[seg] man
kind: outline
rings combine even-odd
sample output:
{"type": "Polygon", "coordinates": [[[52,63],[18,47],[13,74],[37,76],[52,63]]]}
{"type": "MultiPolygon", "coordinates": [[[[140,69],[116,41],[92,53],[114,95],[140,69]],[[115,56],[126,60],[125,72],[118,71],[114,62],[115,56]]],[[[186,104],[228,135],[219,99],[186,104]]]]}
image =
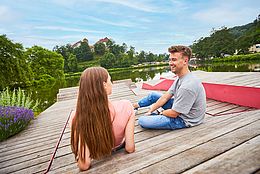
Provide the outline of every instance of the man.
{"type": "Polygon", "coordinates": [[[198,125],[202,123],[204,119],[206,108],[206,98],[205,91],[201,82],[192,74],[188,68],[188,64],[190,57],[191,59],[192,52],[190,48],[185,46],[171,46],[168,50],[170,53],[169,60],[169,64],[172,72],[176,74],[178,77],[169,89],[165,94],[153,93],[142,99],[137,103],[133,104],[134,108],[150,106],[150,108],[147,113],[139,118],[139,125],[144,128],[157,129],[171,129],[171,130],[189,127],[198,125]],[[159,113],[157,109],[162,107],[164,110],[159,113]]]}

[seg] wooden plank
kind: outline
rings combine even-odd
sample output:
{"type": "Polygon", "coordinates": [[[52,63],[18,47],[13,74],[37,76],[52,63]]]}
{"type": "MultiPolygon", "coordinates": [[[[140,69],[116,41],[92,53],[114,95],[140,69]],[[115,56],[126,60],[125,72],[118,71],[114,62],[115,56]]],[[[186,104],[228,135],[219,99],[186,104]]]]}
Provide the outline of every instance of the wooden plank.
{"type": "MultiPolygon", "coordinates": [[[[77,86],[77,88],[67,89],[65,91],[61,90],[57,95],[58,101],[62,101],[66,100],[73,99],[77,98],[78,88],[77,86]]],[[[123,95],[124,95],[124,92],[132,92],[127,85],[123,84],[113,84],[112,93],[112,94],[123,95]]]]}
{"type": "MultiPolygon", "coordinates": [[[[19,136],[16,136],[0,144],[0,157],[0,172],[29,173],[39,172],[42,173],[46,168],[55,144],[58,136],[64,124],[63,123],[67,116],[66,114],[71,108],[75,108],[76,103],[76,99],[73,99],[55,103],[42,114],[24,133],[19,136]]],[[[159,144],[159,149],[163,150],[160,143],[166,145],[166,150],[170,145],[169,138],[182,140],[188,134],[194,134],[199,133],[203,136],[203,131],[209,131],[203,126],[211,128],[213,125],[221,124],[220,129],[229,122],[231,125],[236,123],[235,117],[240,118],[239,114],[234,114],[223,117],[212,117],[206,116],[206,121],[211,121],[199,126],[185,130],[169,131],[155,131],[143,129],[137,125],[138,117],[146,111],[141,109],[136,117],[135,138],[137,149],[141,153],[136,154],[124,155],[124,153],[120,152],[111,158],[117,163],[119,160],[128,160],[137,159],[137,161],[141,162],[146,159],[144,151],[149,147],[153,148],[159,144]],[[128,157],[132,155],[136,157],[128,157]],[[113,159],[117,157],[117,161],[113,159]],[[137,156],[141,154],[144,156],[137,156]]],[[[60,171],[78,171],[75,164],[70,148],[70,130],[67,128],[57,153],[53,167],[53,172],[64,173],[60,171]]],[[[125,99],[129,99],[133,102],[135,102],[150,91],[145,91],[143,95],[135,96],[131,90],[126,86],[121,84],[117,84],[113,86],[114,94],[108,98],[112,100],[125,99]]],[[[215,112],[224,111],[222,103],[211,100],[207,100],[207,110],[215,112]]],[[[93,168],[100,169],[100,171],[105,171],[111,173],[109,169],[112,165],[107,164],[107,160],[111,162],[108,158],[94,163],[93,168]],[[102,169],[108,167],[107,171],[102,169]]],[[[249,77],[247,74],[234,73],[226,76],[228,79],[232,80],[236,77],[237,79],[241,78],[245,79],[249,77]]],[[[240,107],[236,108],[232,106],[225,106],[225,109],[232,111],[241,109],[240,107]]],[[[209,79],[212,78],[212,74],[208,74],[202,73],[204,77],[209,79]]],[[[152,159],[152,150],[147,153],[152,159]]],[[[219,78],[224,74],[218,73],[219,78]]],[[[166,155],[161,159],[167,159],[167,155],[166,155]]],[[[90,171],[94,172],[96,170],[91,169],[90,171]]],[[[187,142],[185,138],[183,142],[187,142]]],[[[216,80],[221,81],[221,78],[216,80]]],[[[128,167],[125,163],[126,168],[128,167]]]]}
{"type": "MultiPolygon", "coordinates": [[[[101,173],[109,170],[112,174],[113,172],[126,173],[137,171],[142,168],[162,160],[173,154],[179,153],[180,150],[184,150],[195,146],[204,142],[206,142],[217,137],[234,130],[243,125],[253,122],[259,118],[258,113],[250,114],[250,118],[243,118],[243,113],[236,118],[229,118],[224,121],[216,123],[209,122],[207,127],[204,123],[204,126],[199,126],[187,129],[177,130],[160,135],[141,142],[136,144],[137,150],[135,153],[127,155],[123,158],[121,156],[125,154],[117,154],[107,159],[103,164],[95,165],[87,172],[92,173],[101,173]],[[192,139],[193,141],[189,141],[192,139]]],[[[61,169],[56,172],[62,172],[62,169],[61,169]]],[[[222,117],[218,117],[219,120],[222,117]]],[[[214,121],[215,119],[211,120],[214,121]]],[[[73,172],[74,170],[70,171],[73,172]]]]}
{"type": "MultiPolygon", "coordinates": [[[[68,154],[72,153],[70,151],[70,149],[69,136],[65,136],[70,134],[65,134],[64,137],[60,147],[57,153],[56,157],[58,160],[61,156],[62,160],[56,161],[53,163],[53,167],[57,166],[60,167],[63,165],[64,165],[64,161],[71,162],[69,163],[74,163],[74,159],[70,157],[72,156],[68,154]],[[64,141],[65,143],[65,144],[63,143],[64,141]]],[[[141,133],[142,134],[136,134],[135,136],[135,140],[137,144],[139,141],[143,141],[152,137],[154,137],[162,134],[166,132],[170,132],[171,131],[158,130],[160,131],[147,130],[146,131],[141,133]]],[[[41,156],[45,156],[42,154],[41,152],[41,156]]],[[[221,118],[224,119],[226,118],[221,118]]],[[[67,166],[67,163],[66,164],[67,166]]]]}
{"type": "Polygon", "coordinates": [[[212,173],[219,174],[226,173],[224,174],[243,173],[253,173],[257,171],[259,171],[260,167],[260,137],[258,134],[258,136],[242,144],[237,147],[218,156],[192,169],[185,172],[183,172],[187,174],[200,173],[212,173]]]}
{"type": "MultiPolygon", "coordinates": [[[[53,128],[46,130],[48,132],[37,129],[38,132],[32,133],[32,130],[30,129],[23,135],[22,140],[16,137],[11,140],[1,144],[1,154],[5,158],[1,158],[2,163],[1,167],[7,167],[12,168],[15,163],[17,169],[22,169],[26,166],[32,165],[32,160],[37,161],[37,163],[43,163],[49,161],[50,153],[54,146],[50,146],[50,143],[56,144],[61,129],[57,129],[57,127],[62,128],[64,124],[53,124],[53,119],[47,119],[37,120],[38,123],[42,123],[40,125],[46,125],[46,123],[50,122],[53,128]],[[34,133],[38,137],[34,139],[30,137],[30,140],[26,139],[27,132],[31,137],[34,133]],[[16,159],[9,163],[10,159],[16,159]],[[41,137],[39,132],[43,132],[41,137]],[[17,145],[17,139],[20,142],[17,145]],[[27,161],[21,161],[26,159],[27,156],[27,161]],[[49,133],[53,130],[53,134],[49,133]],[[48,139],[44,140],[45,136],[48,139]],[[53,135],[57,135],[56,137],[53,135]],[[37,160],[35,160],[36,158],[37,156],[37,160]],[[13,142],[13,147],[12,145],[13,142]]],[[[55,107],[49,107],[51,108],[42,115],[46,114],[46,115],[50,116],[49,113],[56,113],[60,114],[60,111],[67,112],[69,111],[64,111],[64,102],[68,107],[68,102],[67,101],[63,102],[58,102],[55,107]]],[[[119,95],[115,95],[109,98],[116,98],[123,96],[123,97],[134,96],[134,94],[129,89],[121,88],[125,91],[119,95]]],[[[65,121],[64,117],[60,117],[57,121],[65,121]]],[[[35,127],[39,128],[39,124],[35,127]]],[[[76,101],[74,99],[73,103],[76,101]]],[[[65,134],[66,137],[66,131],[65,134]]]]}
{"type": "MultiPolygon", "coordinates": [[[[148,135],[141,134],[143,135],[139,136],[136,134],[135,138],[136,136],[135,141],[137,143],[138,143],[140,139],[139,138],[140,136],[142,140],[144,140],[152,137],[143,138],[147,136],[148,135]]],[[[152,132],[156,133],[161,131],[158,131],[146,130],[147,132],[150,131],[152,131],[150,133],[152,132]]],[[[209,120],[209,119],[213,117],[206,117],[206,120],[205,121],[209,120]]],[[[153,134],[148,134],[151,135],[153,134]]],[[[141,127],[140,129],[142,129],[141,127]]],[[[144,128],[143,130],[145,130],[144,128]]],[[[168,131],[167,130],[167,132],[168,132],[168,131]]],[[[160,135],[160,134],[159,133],[159,135],[160,135]]]]}
{"type": "MultiPolygon", "coordinates": [[[[44,149],[39,147],[43,147],[48,145],[45,143],[40,144],[36,142],[34,142],[34,144],[29,146],[28,144],[28,147],[26,143],[24,146],[26,148],[21,148],[16,147],[15,150],[15,151],[8,151],[10,154],[4,154],[2,155],[9,157],[7,158],[2,158],[3,160],[14,159],[17,157],[20,157],[17,159],[23,159],[24,156],[22,155],[27,155],[28,157],[30,156],[34,157],[36,152],[38,154],[35,156],[42,156],[47,155],[50,153],[50,149],[48,148],[44,149]],[[38,152],[40,151],[42,149],[42,152],[38,152]],[[38,150],[37,152],[36,149],[38,150]]],[[[152,136],[159,135],[160,133],[161,132],[156,132],[154,133],[148,133],[149,137],[143,136],[141,136],[144,139],[143,137],[146,137],[146,139],[152,136]]],[[[54,145],[54,143],[57,138],[56,136],[56,139],[52,139],[50,140],[46,139],[46,140],[43,139],[43,143],[44,142],[53,142],[53,147],[54,145]]],[[[138,127],[136,129],[142,130],[142,128],[138,127]]],[[[15,160],[17,164],[20,160],[15,160]]],[[[64,138],[67,136],[66,131],[64,137],[64,138]]],[[[136,139],[137,142],[140,140],[136,139]]],[[[137,133],[138,133],[138,131],[134,131],[137,133]]],[[[41,139],[38,140],[41,140],[42,140],[42,137],[41,139]]],[[[136,136],[139,137],[141,137],[140,136],[136,136]]],[[[20,143],[19,145],[21,145],[20,143]]]]}
{"type": "Polygon", "coordinates": [[[214,138],[222,135],[237,128],[252,122],[260,118],[257,112],[256,114],[250,116],[251,119],[247,118],[242,118],[242,113],[240,118],[240,120],[229,122],[233,119],[229,119],[229,121],[209,127],[205,127],[206,129],[201,128],[197,131],[195,131],[184,136],[179,137],[175,137],[173,133],[171,137],[171,135],[160,137],[160,140],[156,141],[149,139],[150,140],[142,143],[144,143],[142,147],[144,149],[138,153],[138,149],[135,154],[129,154],[126,158],[117,160],[114,158],[111,159],[111,161],[107,161],[102,167],[100,166],[89,171],[91,173],[101,172],[105,172],[109,167],[112,162],[114,168],[109,170],[112,172],[124,173],[128,173],[136,171],[145,166],[148,166],[163,159],[168,158],[170,155],[178,153],[183,150],[189,148],[193,147],[197,145],[208,141],[214,138]],[[194,141],[189,141],[192,139],[194,141]],[[156,156],[156,158],[153,157],[156,156]]]}
{"type": "MultiPolygon", "coordinates": [[[[260,134],[260,121],[255,122],[239,128],[224,135],[202,144],[190,149],[186,149],[186,150],[178,154],[174,155],[169,158],[154,164],[135,173],[180,173],[192,168],[221,154],[226,152],[230,150],[257,136],[260,134]]],[[[216,173],[216,171],[206,171],[206,172],[202,169],[199,173],[216,173]]],[[[224,161],[224,162],[232,165],[233,161],[229,159],[224,161]]],[[[224,173],[227,171],[233,171],[233,173],[241,173],[235,171],[231,168],[232,169],[226,169],[224,173]]],[[[237,157],[240,158],[242,157],[237,157]]]]}
{"type": "MultiPolygon", "coordinates": [[[[39,137],[41,134],[46,135],[47,132],[48,134],[48,131],[53,131],[52,128],[57,129],[57,127],[60,127],[60,129],[62,128],[65,122],[64,121],[68,115],[69,111],[72,108],[70,107],[75,107],[75,103],[74,106],[68,105],[70,106],[67,110],[65,109],[63,104],[60,104],[60,105],[60,109],[56,109],[57,112],[58,113],[53,113],[54,111],[55,110],[52,110],[52,114],[49,112],[43,112],[40,117],[44,119],[38,119],[33,121],[37,123],[38,124],[31,124],[36,126],[33,127],[29,126],[27,130],[23,131],[23,135],[21,136],[17,136],[13,138],[9,141],[8,140],[0,144],[0,149],[4,149],[8,150],[3,146],[7,146],[10,147],[12,142],[15,143],[22,140],[29,141],[27,135],[26,137],[27,133],[30,137],[30,138],[35,137],[39,137]],[[49,119],[49,118],[45,121],[47,121],[50,123],[42,122],[46,119],[43,118],[49,117],[52,115],[57,119],[49,119]],[[36,128],[38,130],[32,130],[32,128],[36,128]],[[57,123],[57,125],[54,124],[57,123]],[[57,118],[58,116],[58,120],[57,118]]],[[[55,108],[59,107],[57,104],[55,108]]],[[[77,100],[73,100],[73,104],[75,101],[77,100]]],[[[58,102],[61,103],[65,103],[63,102],[58,102]]]]}

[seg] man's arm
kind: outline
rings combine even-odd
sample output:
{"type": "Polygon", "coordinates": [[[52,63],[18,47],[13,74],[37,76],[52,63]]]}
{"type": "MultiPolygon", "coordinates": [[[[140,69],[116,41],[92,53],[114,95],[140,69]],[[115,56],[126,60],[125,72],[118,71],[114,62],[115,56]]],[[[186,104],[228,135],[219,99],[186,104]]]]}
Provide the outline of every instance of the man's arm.
{"type": "Polygon", "coordinates": [[[163,110],[160,114],[165,116],[174,118],[179,117],[177,116],[181,113],[174,111],[176,110],[170,109],[166,109],[168,110],[163,110]]]}
{"type": "Polygon", "coordinates": [[[173,95],[168,92],[167,92],[161,96],[157,101],[157,102],[152,105],[151,106],[149,110],[146,115],[149,115],[154,111],[164,105],[167,101],[171,99],[172,96],[173,95]]]}

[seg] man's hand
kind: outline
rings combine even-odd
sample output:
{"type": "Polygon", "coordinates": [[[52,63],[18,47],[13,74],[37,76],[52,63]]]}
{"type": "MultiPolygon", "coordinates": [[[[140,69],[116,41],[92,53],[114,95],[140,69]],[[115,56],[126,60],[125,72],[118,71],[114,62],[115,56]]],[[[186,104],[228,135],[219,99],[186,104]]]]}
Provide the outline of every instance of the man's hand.
{"type": "Polygon", "coordinates": [[[149,111],[143,115],[147,116],[151,115],[151,112],[149,111]]]}

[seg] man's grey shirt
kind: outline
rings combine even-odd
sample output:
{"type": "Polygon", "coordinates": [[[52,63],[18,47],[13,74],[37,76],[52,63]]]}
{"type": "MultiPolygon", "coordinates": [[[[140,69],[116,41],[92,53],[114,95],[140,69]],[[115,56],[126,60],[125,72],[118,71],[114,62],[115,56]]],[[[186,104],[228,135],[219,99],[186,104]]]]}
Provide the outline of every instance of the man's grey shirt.
{"type": "Polygon", "coordinates": [[[172,109],[180,113],[179,117],[181,117],[185,122],[186,126],[190,127],[193,126],[197,125],[203,122],[205,116],[206,108],[206,96],[204,88],[200,80],[195,77],[192,73],[189,73],[184,76],[180,78],[177,78],[169,89],[168,92],[174,96],[174,100],[173,104],[172,109]]]}

